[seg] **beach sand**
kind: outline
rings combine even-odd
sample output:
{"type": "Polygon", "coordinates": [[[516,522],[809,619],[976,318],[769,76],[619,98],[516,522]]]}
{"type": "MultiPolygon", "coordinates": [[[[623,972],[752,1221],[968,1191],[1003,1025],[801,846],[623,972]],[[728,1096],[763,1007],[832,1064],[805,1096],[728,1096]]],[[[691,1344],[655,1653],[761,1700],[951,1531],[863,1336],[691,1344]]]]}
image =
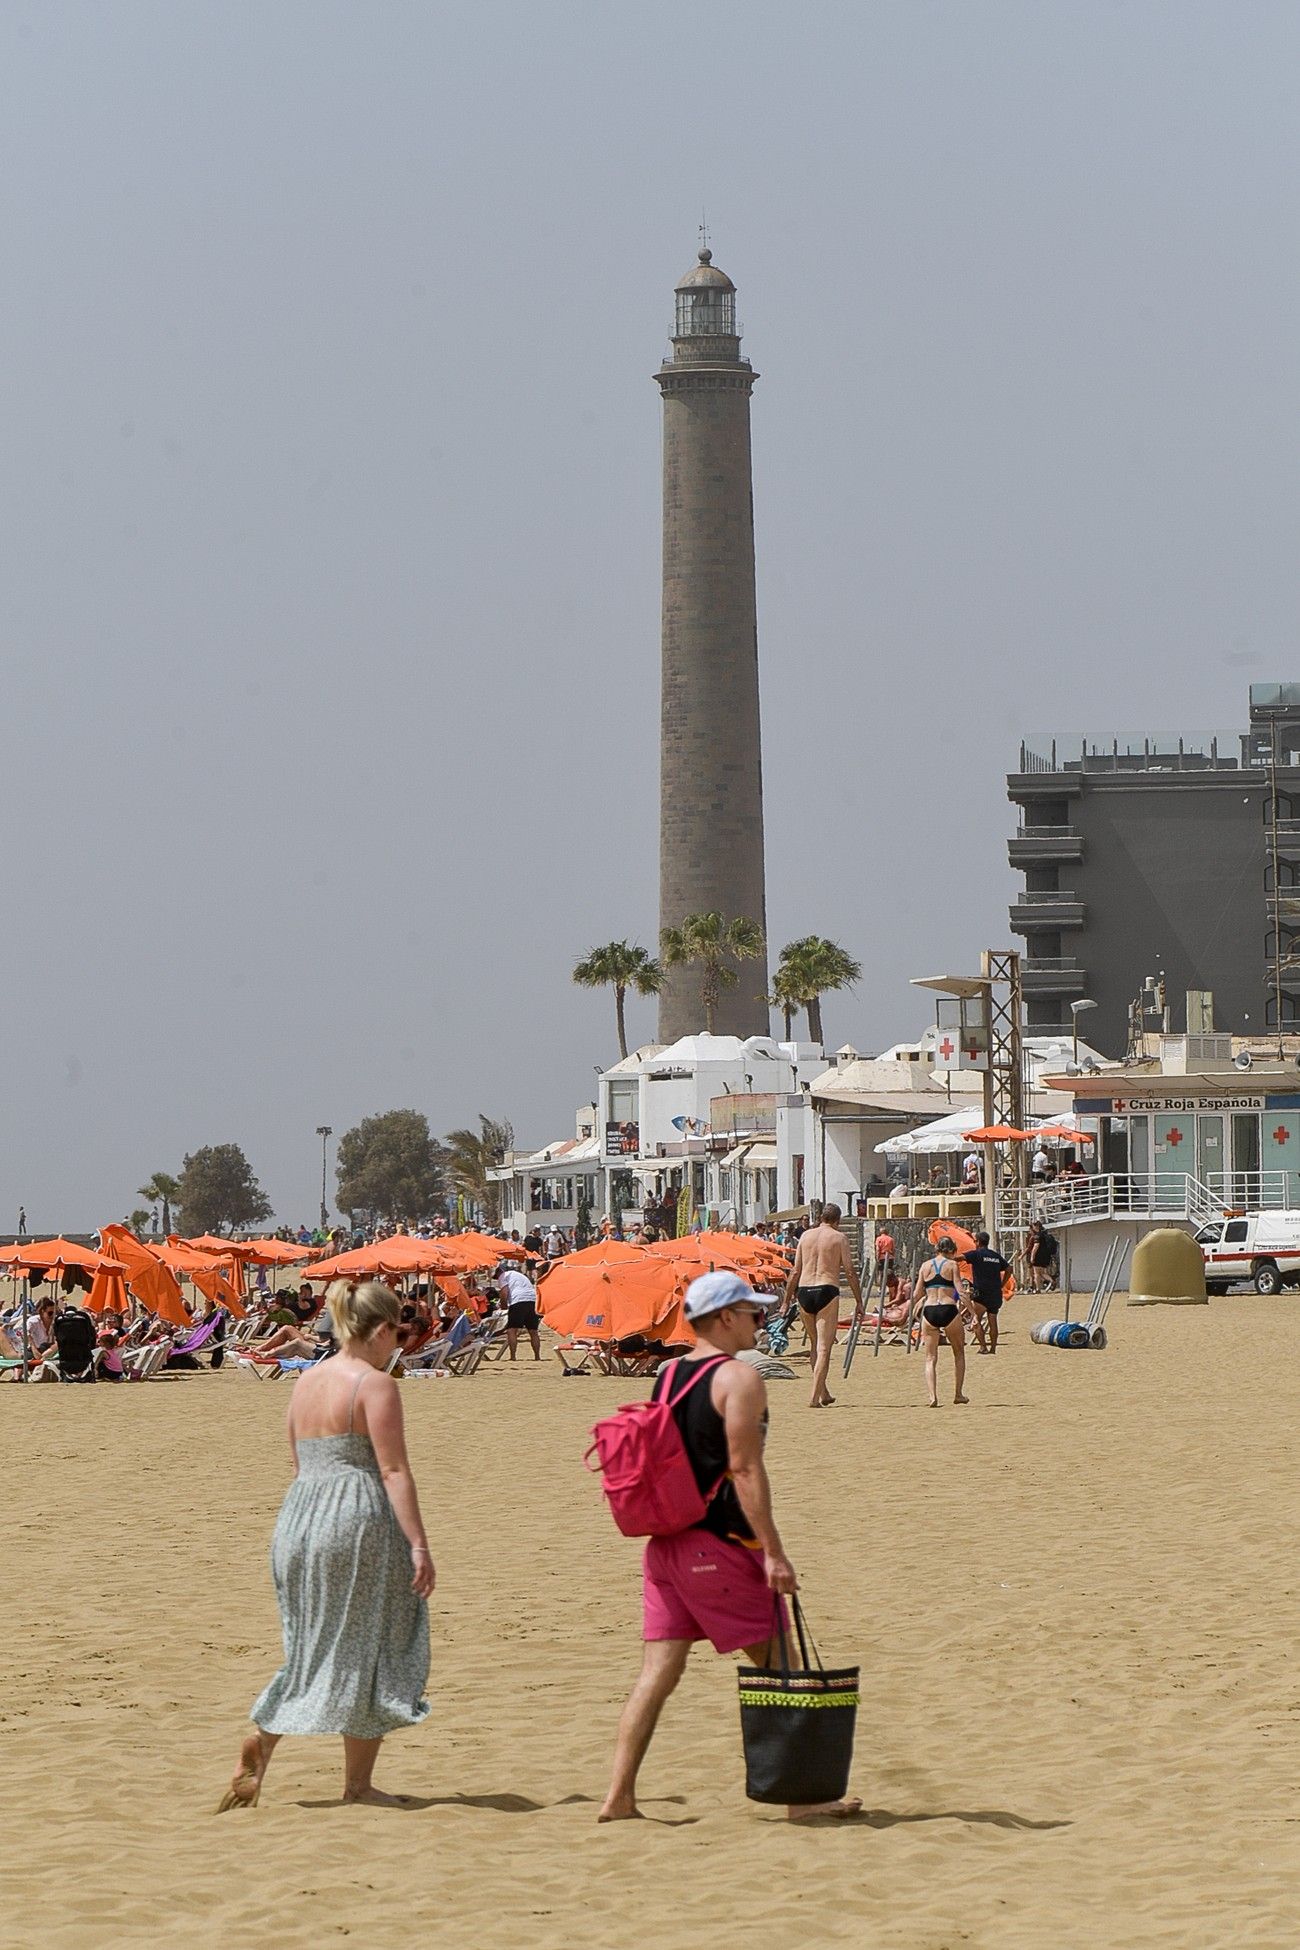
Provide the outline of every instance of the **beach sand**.
{"type": "Polygon", "coordinates": [[[418,1797],[411,1811],[338,1806],[339,1742],[283,1742],[258,1809],[214,1817],[253,1699],[279,1661],[279,1634],[266,1548],[290,1466],[282,1428],[289,1386],[206,1372],[136,1388],[0,1388],[6,1575],[0,1597],[1,1943],[60,1950],[121,1946],[521,1946],[646,1950],[851,1944],[898,1950],[1144,1950],[1276,1950],[1300,1940],[1300,1733],[1296,1301],[1242,1297],[1195,1309],[1113,1309],[1106,1353],[1032,1347],[1026,1329],[1043,1304],[1013,1302],[1001,1353],[971,1362],[969,1408],[925,1409],[919,1357],[861,1351],[834,1410],[810,1413],[805,1380],[773,1384],[769,1460],[781,1522],[827,1662],[863,1664],[855,1779],[867,1816],[855,1825],[801,1832],[744,1799],[733,1664],[700,1649],[665,1716],[642,1777],[646,1822],[596,1827],[618,1709],[639,1661],[639,1546],[618,1537],[580,1460],[591,1420],[646,1384],[561,1378],[555,1360],[404,1386],[410,1445],[438,1566],[430,1720],[385,1744],[376,1784],[418,1797]]]}

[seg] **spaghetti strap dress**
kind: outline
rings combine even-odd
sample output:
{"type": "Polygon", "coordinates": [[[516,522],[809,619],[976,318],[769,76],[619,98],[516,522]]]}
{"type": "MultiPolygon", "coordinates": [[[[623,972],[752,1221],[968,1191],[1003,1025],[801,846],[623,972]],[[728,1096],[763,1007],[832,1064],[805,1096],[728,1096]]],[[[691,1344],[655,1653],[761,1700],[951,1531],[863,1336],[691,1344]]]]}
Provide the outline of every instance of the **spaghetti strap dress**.
{"type": "Polygon", "coordinates": [[[411,1590],[411,1552],[387,1496],[369,1436],[352,1431],[356,1389],[346,1433],[297,1440],[298,1473],[285,1498],[272,1537],[271,1566],[282,1622],[285,1662],[251,1708],[251,1719],[261,1730],[278,1735],[335,1734],[370,1740],[421,1721],[430,1711],[424,1695],[430,1662],[427,1603],[411,1590]]]}

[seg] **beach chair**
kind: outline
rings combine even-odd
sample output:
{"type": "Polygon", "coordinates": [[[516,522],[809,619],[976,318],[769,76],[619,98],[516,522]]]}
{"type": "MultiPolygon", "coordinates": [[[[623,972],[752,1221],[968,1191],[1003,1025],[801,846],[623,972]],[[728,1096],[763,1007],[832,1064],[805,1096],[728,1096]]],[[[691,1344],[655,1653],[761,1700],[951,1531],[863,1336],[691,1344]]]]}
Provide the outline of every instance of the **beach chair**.
{"type": "Polygon", "coordinates": [[[596,1360],[596,1343],[575,1340],[557,1344],[555,1351],[561,1363],[563,1378],[580,1375],[590,1375],[593,1371],[593,1364],[596,1360]]]}
{"type": "Polygon", "coordinates": [[[450,1366],[450,1358],[458,1353],[474,1336],[474,1326],[471,1317],[464,1312],[457,1316],[451,1329],[438,1340],[428,1343],[411,1357],[402,1357],[402,1371],[411,1376],[427,1376],[450,1366]]]}
{"type": "Polygon", "coordinates": [[[146,1381],[153,1378],[163,1366],[168,1350],[168,1343],[164,1341],[155,1341],[127,1351],[122,1358],[123,1373],[128,1381],[146,1381]]]}

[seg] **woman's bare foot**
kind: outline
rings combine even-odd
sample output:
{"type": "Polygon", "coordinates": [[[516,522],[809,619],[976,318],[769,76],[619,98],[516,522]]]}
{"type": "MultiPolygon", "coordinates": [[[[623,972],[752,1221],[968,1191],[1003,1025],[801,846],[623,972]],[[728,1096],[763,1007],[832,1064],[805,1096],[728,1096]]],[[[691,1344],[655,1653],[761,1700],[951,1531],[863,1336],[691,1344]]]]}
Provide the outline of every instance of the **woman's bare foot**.
{"type": "Polygon", "coordinates": [[[602,1807],[597,1818],[599,1824],[622,1820],[643,1818],[634,1800],[615,1799],[611,1796],[602,1807]]]}
{"type": "Polygon", "coordinates": [[[939,1405],[937,1398],[933,1398],[928,1401],[928,1406],[933,1409],[937,1409],[939,1405]]]}
{"type": "Polygon", "coordinates": [[[393,1807],[401,1807],[410,1805],[410,1797],[386,1793],[370,1785],[363,1787],[350,1788],[345,1787],[342,1798],[345,1803],[349,1803],[393,1807]]]}
{"type": "Polygon", "coordinates": [[[239,1766],[232,1779],[230,1787],[220,1801],[217,1812],[225,1812],[236,1808],[256,1806],[260,1795],[260,1789],[267,1761],[259,1737],[255,1734],[247,1737],[241,1745],[239,1766]]]}
{"type": "Polygon", "coordinates": [[[787,1817],[792,1822],[806,1822],[824,1818],[833,1819],[847,1819],[856,1816],[861,1810],[861,1799],[857,1797],[849,1797],[825,1803],[790,1807],[787,1811],[787,1817]]]}

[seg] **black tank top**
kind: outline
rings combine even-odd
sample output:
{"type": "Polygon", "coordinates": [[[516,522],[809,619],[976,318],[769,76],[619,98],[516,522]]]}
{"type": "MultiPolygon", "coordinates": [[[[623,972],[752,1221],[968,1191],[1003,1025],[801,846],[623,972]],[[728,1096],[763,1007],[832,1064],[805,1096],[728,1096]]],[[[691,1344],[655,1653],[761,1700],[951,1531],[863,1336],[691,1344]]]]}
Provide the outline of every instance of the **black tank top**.
{"type": "MultiPolygon", "coordinates": [[[[711,1402],[712,1379],[721,1364],[714,1362],[707,1377],[695,1379],[684,1399],[673,1404],[672,1412],[701,1494],[707,1496],[720,1476],[725,1478],[710,1502],[698,1527],[720,1536],[754,1542],[754,1534],[744,1514],[732,1482],[726,1475],[729,1459],[724,1419],[711,1402]]],[[[676,1395],[687,1384],[694,1368],[705,1363],[675,1360],[659,1371],[652,1392],[652,1400],[662,1400],[666,1394],[676,1395]]]]}

